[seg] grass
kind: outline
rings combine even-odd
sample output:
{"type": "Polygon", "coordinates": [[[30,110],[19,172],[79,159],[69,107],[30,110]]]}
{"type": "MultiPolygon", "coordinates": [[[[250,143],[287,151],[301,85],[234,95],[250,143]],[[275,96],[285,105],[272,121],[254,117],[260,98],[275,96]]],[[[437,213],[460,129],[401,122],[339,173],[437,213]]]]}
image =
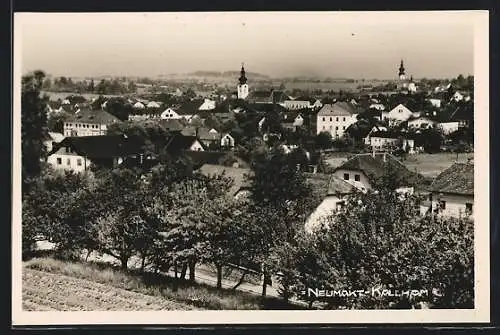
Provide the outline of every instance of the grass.
{"type": "Polygon", "coordinates": [[[464,153],[458,154],[458,160],[456,153],[445,153],[427,154],[423,153],[423,154],[412,155],[408,155],[403,162],[407,167],[410,171],[415,171],[423,175],[424,177],[433,178],[437,177],[437,175],[449,167],[455,162],[467,162],[467,158],[473,158],[474,154],[472,153],[464,153]]]}
{"type": "MultiPolygon", "coordinates": [[[[420,154],[408,155],[406,157],[402,162],[409,170],[418,172],[425,177],[433,179],[440,173],[450,166],[455,162],[467,162],[467,159],[473,157],[474,153],[464,153],[458,154],[458,160],[456,153],[446,153],[429,154],[425,153],[420,154]]],[[[325,156],[325,160],[332,168],[336,168],[347,160],[347,153],[330,153],[325,156]]]]}
{"type": "MultiPolygon", "coordinates": [[[[150,273],[126,272],[112,267],[106,264],[60,261],[52,258],[34,258],[24,263],[23,283],[26,287],[26,305],[44,304],[39,300],[47,295],[47,287],[53,287],[61,291],[67,290],[73,292],[70,287],[76,285],[75,280],[83,281],[81,287],[86,287],[85,292],[91,296],[89,298],[92,302],[95,291],[120,290],[117,294],[118,300],[122,301],[121,297],[126,294],[135,293],[140,295],[128,300],[139,303],[139,307],[144,306],[144,300],[153,297],[163,300],[172,309],[244,310],[273,309],[299,309],[300,307],[284,303],[281,299],[266,297],[265,298],[247,293],[225,289],[219,290],[206,284],[192,283],[170,277],[150,273]],[[37,276],[51,278],[39,287],[39,292],[33,288],[32,277],[37,277],[36,273],[43,274],[37,276]],[[38,300],[30,297],[38,295],[38,300]],[[54,286],[52,282],[60,283],[54,286]],[[98,288],[92,286],[96,286],[103,285],[98,288]]],[[[165,306],[154,299],[151,303],[152,308],[159,308],[165,306]]],[[[131,306],[125,304],[123,308],[134,308],[135,304],[131,306]]],[[[69,304],[67,300],[63,299],[63,307],[69,304]]],[[[105,302],[102,308],[108,308],[109,304],[105,302]]],[[[53,308],[54,304],[45,304],[45,305],[53,308]]]]}

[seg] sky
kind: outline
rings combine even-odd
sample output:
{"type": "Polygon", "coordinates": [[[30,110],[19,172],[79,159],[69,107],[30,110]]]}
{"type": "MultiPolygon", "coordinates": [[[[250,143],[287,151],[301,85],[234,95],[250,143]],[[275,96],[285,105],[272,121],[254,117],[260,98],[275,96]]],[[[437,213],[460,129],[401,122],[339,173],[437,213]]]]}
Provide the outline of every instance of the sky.
{"type": "Polygon", "coordinates": [[[154,76],[173,73],[187,73],[199,70],[214,71],[239,70],[243,61],[247,70],[275,77],[296,76],[312,76],[362,79],[392,79],[396,78],[400,60],[404,60],[407,75],[412,75],[416,78],[449,78],[473,73],[474,41],[474,12],[217,12],[191,13],[171,12],[167,13],[16,13],[14,20],[15,44],[19,42],[20,56],[14,60],[21,61],[22,74],[38,68],[54,76],[68,76],[83,77],[104,75],[123,76],[154,76]]]}

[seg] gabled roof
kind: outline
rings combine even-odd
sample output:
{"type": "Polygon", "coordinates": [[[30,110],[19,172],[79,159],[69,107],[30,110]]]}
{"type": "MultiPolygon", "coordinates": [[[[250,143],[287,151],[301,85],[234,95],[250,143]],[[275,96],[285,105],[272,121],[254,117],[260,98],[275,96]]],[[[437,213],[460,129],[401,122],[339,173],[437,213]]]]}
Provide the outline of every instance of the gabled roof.
{"type": "Polygon", "coordinates": [[[120,135],[106,135],[102,136],[67,137],[59,143],[53,146],[55,147],[50,154],[57,152],[62,147],[72,147],[79,155],[91,158],[106,158],[121,157],[139,154],[143,152],[144,140],[137,136],[131,136],[127,137],[120,135]]]}
{"type": "Polygon", "coordinates": [[[66,137],[63,134],[55,132],[48,132],[48,135],[51,140],[55,142],[60,142],[66,137]]]}
{"type": "Polygon", "coordinates": [[[182,115],[194,115],[198,113],[198,111],[199,107],[203,104],[203,100],[191,100],[193,101],[189,101],[183,102],[183,103],[172,108],[177,114],[182,115]]]}
{"type": "Polygon", "coordinates": [[[345,102],[337,102],[333,104],[327,104],[323,105],[323,106],[318,113],[318,116],[350,116],[353,114],[358,114],[359,112],[357,108],[353,105],[351,103],[345,102]]]}
{"type": "Polygon", "coordinates": [[[439,174],[430,186],[432,192],[449,193],[465,195],[474,195],[474,163],[455,163],[439,174]]]}
{"type": "MultiPolygon", "coordinates": [[[[173,154],[177,154],[185,150],[189,150],[189,149],[197,139],[196,136],[185,136],[179,133],[174,133],[168,141],[166,146],[166,150],[170,153],[173,154]]],[[[203,146],[202,142],[200,144],[203,146]]]]}
{"type": "Polygon", "coordinates": [[[180,131],[185,128],[184,127],[184,126],[179,120],[175,119],[162,119],[160,120],[159,121],[160,125],[166,130],[172,132],[180,131]]]}
{"type": "Polygon", "coordinates": [[[391,154],[385,153],[366,153],[364,154],[358,154],[354,156],[347,161],[336,168],[335,171],[340,170],[349,170],[362,171],[366,176],[370,177],[379,178],[384,175],[385,171],[389,166],[393,168],[393,171],[399,179],[407,181],[409,185],[400,185],[403,186],[414,186],[418,182],[419,176],[417,173],[411,171],[391,154]],[[384,156],[386,157],[386,161],[384,163],[384,156]]]}
{"type": "Polygon", "coordinates": [[[76,111],[74,115],[69,118],[67,122],[78,122],[85,123],[104,124],[108,125],[113,123],[122,122],[113,115],[105,111],[101,110],[94,110],[81,108],[76,111]]]}
{"type": "Polygon", "coordinates": [[[221,138],[221,134],[218,132],[214,133],[209,131],[212,129],[210,129],[205,127],[201,127],[199,128],[198,129],[198,138],[201,140],[220,140],[221,138]]]}
{"type": "Polygon", "coordinates": [[[206,176],[223,175],[231,179],[233,183],[230,188],[230,193],[234,195],[239,191],[243,189],[248,189],[250,186],[250,182],[247,180],[246,175],[250,175],[253,173],[251,169],[241,168],[228,167],[220,165],[209,164],[205,164],[199,168],[199,172],[206,176]]]}

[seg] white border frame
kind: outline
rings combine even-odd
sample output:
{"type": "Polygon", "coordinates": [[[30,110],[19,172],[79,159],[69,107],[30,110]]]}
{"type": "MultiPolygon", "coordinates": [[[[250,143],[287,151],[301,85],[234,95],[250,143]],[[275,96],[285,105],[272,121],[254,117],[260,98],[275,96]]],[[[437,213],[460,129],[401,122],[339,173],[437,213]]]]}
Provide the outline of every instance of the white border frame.
{"type": "MultiPolygon", "coordinates": [[[[247,324],[251,323],[290,324],[307,323],[311,324],[358,323],[368,324],[381,322],[398,324],[405,323],[485,323],[490,321],[490,290],[489,247],[490,243],[489,232],[490,220],[489,177],[489,11],[459,11],[466,14],[474,26],[475,126],[475,234],[474,238],[475,252],[475,309],[467,310],[353,310],[331,311],[221,311],[113,312],[30,312],[22,310],[21,212],[21,125],[20,110],[21,66],[20,62],[22,50],[21,32],[23,19],[33,15],[45,15],[32,13],[15,13],[14,18],[14,71],[13,152],[12,166],[13,170],[12,281],[12,324],[16,326],[24,325],[131,324],[188,324],[247,324]]],[[[449,15],[451,12],[335,12],[340,22],[344,18],[360,15],[362,20],[370,19],[380,15],[388,15],[403,20],[409,15],[449,15]]],[[[230,15],[243,14],[233,11],[230,15]]]]}

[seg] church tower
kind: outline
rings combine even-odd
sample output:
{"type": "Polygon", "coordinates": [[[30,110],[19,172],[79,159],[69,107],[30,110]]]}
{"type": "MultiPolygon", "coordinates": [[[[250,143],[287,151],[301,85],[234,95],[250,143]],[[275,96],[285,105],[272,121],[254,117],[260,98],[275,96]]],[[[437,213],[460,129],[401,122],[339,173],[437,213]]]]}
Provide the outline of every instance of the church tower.
{"type": "Polygon", "coordinates": [[[403,62],[403,61],[402,59],[400,64],[399,71],[399,79],[402,81],[406,80],[405,70],[403,62]]]}
{"type": "Polygon", "coordinates": [[[247,82],[246,74],[245,73],[244,65],[243,63],[241,69],[240,74],[239,83],[237,87],[237,95],[238,99],[244,99],[248,96],[249,92],[249,88],[247,82]]]}

